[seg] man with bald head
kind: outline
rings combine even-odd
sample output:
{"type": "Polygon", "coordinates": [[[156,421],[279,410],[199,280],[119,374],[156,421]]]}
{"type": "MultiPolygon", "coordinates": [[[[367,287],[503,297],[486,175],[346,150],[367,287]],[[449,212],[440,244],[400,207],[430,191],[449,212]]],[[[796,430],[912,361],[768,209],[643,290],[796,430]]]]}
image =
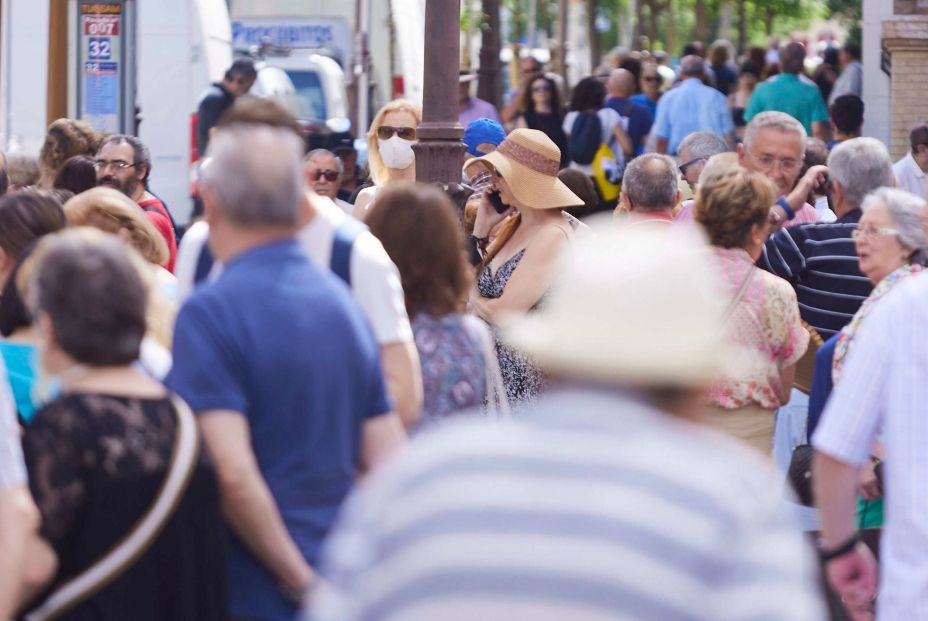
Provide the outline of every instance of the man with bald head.
{"type": "Polygon", "coordinates": [[[666,93],[658,102],[656,118],[652,132],[656,135],[655,150],[659,153],[677,154],[679,146],[685,137],[693,132],[710,131],[724,138],[732,149],[734,149],[734,125],[726,97],[717,90],[704,84],[702,80],[704,73],[704,60],[698,56],[690,55],[683,58],[680,64],[680,84],[666,93]]]}
{"type": "Polygon", "coordinates": [[[653,116],[648,108],[629,100],[636,92],[636,80],[634,74],[625,69],[617,69],[612,71],[606,83],[608,97],[604,106],[614,109],[622,118],[623,124],[632,141],[635,155],[641,154],[648,134],[653,123],[653,116]]]}

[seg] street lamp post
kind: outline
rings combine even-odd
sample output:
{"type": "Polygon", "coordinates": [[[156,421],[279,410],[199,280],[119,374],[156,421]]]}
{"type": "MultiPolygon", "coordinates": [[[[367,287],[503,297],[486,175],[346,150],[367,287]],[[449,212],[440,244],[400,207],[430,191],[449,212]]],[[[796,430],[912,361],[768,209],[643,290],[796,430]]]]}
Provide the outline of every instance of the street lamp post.
{"type": "Polygon", "coordinates": [[[428,0],[426,4],[423,103],[423,119],[417,131],[418,143],[413,147],[416,155],[416,174],[418,182],[460,182],[465,148],[461,141],[465,129],[458,123],[458,78],[460,62],[460,0],[428,0]]]}
{"type": "Polygon", "coordinates": [[[482,11],[486,20],[482,33],[482,39],[479,60],[479,74],[478,97],[491,103],[499,109],[502,101],[500,67],[500,29],[499,0],[482,0],[482,11]]]}

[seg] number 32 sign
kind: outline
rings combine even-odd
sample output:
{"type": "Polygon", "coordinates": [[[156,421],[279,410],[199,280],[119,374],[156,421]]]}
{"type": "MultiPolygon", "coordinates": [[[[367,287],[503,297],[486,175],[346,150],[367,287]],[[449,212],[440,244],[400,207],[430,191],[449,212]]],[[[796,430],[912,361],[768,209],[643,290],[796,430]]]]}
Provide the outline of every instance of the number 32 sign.
{"type": "Polygon", "coordinates": [[[88,39],[88,56],[90,59],[103,60],[109,60],[111,57],[111,43],[108,37],[92,37],[88,39]]]}

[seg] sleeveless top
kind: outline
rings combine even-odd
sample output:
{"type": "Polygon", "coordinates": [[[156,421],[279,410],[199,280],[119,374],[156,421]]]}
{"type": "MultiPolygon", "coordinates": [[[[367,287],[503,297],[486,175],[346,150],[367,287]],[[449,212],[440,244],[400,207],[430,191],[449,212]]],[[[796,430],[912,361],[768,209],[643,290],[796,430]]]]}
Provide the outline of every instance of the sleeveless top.
{"type": "MultiPolygon", "coordinates": [[[[496,327],[491,325],[490,327],[495,339],[500,369],[510,404],[515,407],[522,404],[536,400],[544,387],[544,379],[542,373],[532,361],[522,353],[513,349],[501,342],[499,331],[496,327]]],[[[501,297],[509,280],[525,253],[524,248],[504,263],[493,273],[489,264],[484,267],[478,276],[477,283],[478,290],[483,297],[495,299],[501,297]]],[[[531,310],[538,308],[540,301],[531,310]]]]}
{"type": "Polygon", "coordinates": [[[532,111],[527,111],[523,115],[527,128],[544,132],[556,145],[559,149],[561,154],[561,162],[560,166],[564,169],[569,163],[568,140],[562,126],[563,120],[563,115],[556,113],[540,113],[532,111]]]}

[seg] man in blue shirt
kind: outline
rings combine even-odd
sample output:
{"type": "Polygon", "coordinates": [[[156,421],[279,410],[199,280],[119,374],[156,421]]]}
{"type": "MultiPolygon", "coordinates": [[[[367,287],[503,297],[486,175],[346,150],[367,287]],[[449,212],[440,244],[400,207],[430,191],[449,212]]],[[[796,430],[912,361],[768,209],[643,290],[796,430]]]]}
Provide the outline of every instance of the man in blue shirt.
{"type": "Polygon", "coordinates": [[[681,83],[663,95],[658,102],[655,123],[652,131],[656,136],[656,152],[676,155],[679,144],[689,134],[700,131],[710,131],[724,138],[733,151],[735,146],[733,120],[726,98],[717,90],[702,83],[705,62],[700,57],[693,55],[682,58],[680,66],[681,83]]]}
{"type": "Polygon", "coordinates": [[[402,425],[387,399],[376,342],[349,291],[336,277],[315,267],[296,242],[302,184],[301,141],[291,130],[240,124],[222,128],[211,139],[200,188],[210,232],[209,248],[226,269],[215,282],[196,289],[178,315],[174,340],[174,366],[165,382],[198,413],[205,444],[215,466],[228,530],[227,559],[231,616],[252,621],[290,621],[313,579],[320,546],[358,473],[375,465],[405,440],[402,425]]]}
{"type": "Polygon", "coordinates": [[[644,148],[644,140],[651,129],[653,122],[653,117],[649,109],[630,100],[631,96],[635,93],[635,75],[625,69],[616,69],[611,72],[606,84],[608,96],[604,106],[614,109],[623,119],[627,119],[627,132],[632,141],[634,154],[638,155],[642,153],[644,148]]]}

